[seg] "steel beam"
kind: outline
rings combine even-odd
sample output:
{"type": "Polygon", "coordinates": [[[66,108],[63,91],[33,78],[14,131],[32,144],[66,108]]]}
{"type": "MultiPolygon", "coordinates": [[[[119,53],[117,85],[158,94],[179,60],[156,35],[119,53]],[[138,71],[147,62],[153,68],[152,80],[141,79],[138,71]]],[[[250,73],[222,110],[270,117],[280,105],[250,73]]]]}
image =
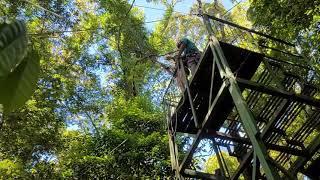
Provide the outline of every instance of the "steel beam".
{"type": "MultiPolygon", "coordinates": [[[[263,138],[268,135],[268,134],[274,125],[281,115],[285,112],[286,108],[290,105],[291,101],[285,100],[281,103],[281,104],[279,108],[276,113],[275,113],[273,117],[268,123],[264,129],[261,134],[262,139],[263,138]]],[[[237,170],[233,178],[231,179],[237,179],[240,175],[243,172],[244,168],[243,166],[248,165],[253,156],[253,151],[249,151],[245,156],[249,158],[246,158],[240,163],[244,165],[242,166],[240,165],[237,170]]]]}
{"type": "Polygon", "coordinates": [[[217,146],[218,146],[218,145],[215,140],[214,138],[212,139],[213,145],[213,146],[215,153],[216,154],[220,169],[222,175],[225,176],[226,176],[226,174],[223,163],[222,164],[222,159],[220,153],[220,152],[217,146]]]}
{"type": "Polygon", "coordinates": [[[183,172],[184,170],[190,162],[192,158],[192,156],[202,138],[201,136],[203,135],[204,131],[203,131],[207,125],[208,122],[210,118],[211,114],[215,108],[215,105],[221,101],[222,100],[221,96],[226,92],[225,83],[223,83],[209,110],[207,113],[205,118],[200,128],[192,145],[190,149],[184,158],[180,166],[179,171],[179,172],[183,172]]]}
{"type": "Polygon", "coordinates": [[[297,159],[289,169],[288,171],[293,173],[296,174],[297,174],[300,169],[311,159],[313,154],[315,154],[320,148],[320,135],[319,133],[310,144],[307,148],[307,153],[308,151],[309,156],[305,157],[301,157],[297,158],[297,159]]]}
{"type": "Polygon", "coordinates": [[[189,84],[185,71],[183,63],[181,57],[179,60],[179,66],[181,70],[183,78],[184,78],[185,84],[185,85],[187,92],[189,102],[193,117],[194,123],[196,128],[199,128],[199,125],[195,109],[193,103],[193,101],[190,89],[189,84]]]}
{"type": "Polygon", "coordinates": [[[239,87],[233,74],[229,66],[225,57],[218,41],[214,36],[210,36],[211,43],[211,47],[214,55],[216,52],[218,59],[217,59],[221,64],[222,68],[218,66],[221,77],[227,79],[229,83],[229,87],[228,88],[231,96],[239,113],[243,126],[246,132],[252,143],[253,148],[258,157],[262,167],[268,179],[281,179],[277,171],[274,166],[267,161],[268,155],[266,147],[264,144],[257,127],[254,118],[243,97],[239,87]]]}
{"type": "Polygon", "coordinates": [[[253,154],[253,150],[251,149],[244,157],[244,158],[241,162],[237,170],[233,175],[231,178],[231,180],[237,180],[243,171],[247,168],[250,163],[251,158],[252,160],[253,154]]]}
{"type": "MultiPolygon", "coordinates": [[[[244,144],[251,145],[251,143],[250,139],[246,138],[239,137],[235,137],[228,134],[223,133],[216,131],[209,131],[211,130],[207,131],[206,135],[203,136],[207,138],[212,138],[212,137],[221,139],[228,140],[238,143],[244,144]]],[[[266,143],[267,148],[273,150],[290,154],[297,156],[306,156],[307,154],[305,151],[292,148],[285,146],[275,145],[277,144],[266,143]]]]}
{"type": "Polygon", "coordinates": [[[194,178],[199,179],[217,180],[224,180],[224,178],[223,177],[210,174],[196,171],[194,170],[189,169],[185,169],[183,173],[186,177],[194,178]]]}
{"type": "Polygon", "coordinates": [[[281,84],[281,80],[279,78],[275,73],[268,61],[267,61],[264,57],[262,61],[269,73],[276,83],[276,87],[277,85],[279,89],[284,90],[285,90],[284,86],[281,84]]]}
{"type": "Polygon", "coordinates": [[[257,168],[258,166],[258,162],[259,164],[258,159],[255,153],[254,154],[253,160],[253,164],[252,179],[254,180],[259,178],[257,177],[259,169],[257,168]]]}
{"type": "Polygon", "coordinates": [[[268,59],[265,59],[270,62],[273,62],[271,61],[276,62],[283,63],[299,67],[309,70],[313,69],[309,66],[307,65],[300,64],[293,62],[283,60],[273,57],[266,55],[263,56],[268,59]]]}
{"type": "Polygon", "coordinates": [[[297,58],[303,58],[303,56],[295,54],[288,52],[275,48],[271,47],[261,44],[258,45],[266,49],[270,49],[276,51],[287,55],[296,57],[297,58]]]}
{"type": "Polygon", "coordinates": [[[209,94],[210,92],[209,97],[209,105],[208,109],[210,109],[212,100],[212,95],[213,91],[212,93],[214,81],[215,71],[215,65],[216,67],[215,60],[217,58],[213,58],[212,68],[211,75],[210,90],[209,94]]]}
{"type": "Polygon", "coordinates": [[[320,105],[320,100],[315,99],[305,95],[300,95],[290,92],[285,91],[271,87],[265,86],[258,83],[240,78],[236,78],[236,80],[240,86],[245,87],[249,89],[255,90],[261,92],[272,95],[281,97],[295,101],[308,104],[314,106],[319,107],[320,105]]]}
{"type": "Polygon", "coordinates": [[[285,44],[290,46],[295,47],[295,45],[291,43],[285,41],[271,36],[266,34],[260,33],[262,32],[255,31],[255,30],[244,27],[222,19],[217,18],[217,17],[206,14],[203,15],[206,17],[222,23],[225,24],[227,24],[236,28],[239,29],[245,30],[245,31],[256,34],[261,36],[272,40],[275,41],[285,44]]]}
{"type": "Polygon", "coordinates": [[[288,171],[283,167],[277,163],[277,162],[270,158],[268,160],[276,167],[286,175],[286,179],[287,178],[290,180],[297,180],[297,178],[291,173],[289,172],[291,171],[288,171]]]}

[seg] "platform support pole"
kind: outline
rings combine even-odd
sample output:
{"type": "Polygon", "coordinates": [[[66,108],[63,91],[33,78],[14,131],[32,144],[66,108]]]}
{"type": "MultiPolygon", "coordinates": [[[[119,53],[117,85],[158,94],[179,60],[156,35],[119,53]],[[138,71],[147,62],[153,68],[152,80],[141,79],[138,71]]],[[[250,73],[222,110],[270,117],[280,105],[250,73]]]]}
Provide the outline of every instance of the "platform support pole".
{"type": "Polygon", "coordinates": [[[288,171],[294,173],[295,175],[299,172],[297,171],[302,168],[312,157],[310,155],[315,153],[316,152],[320,149],[320,134],[312,141],[307,149],[307,154],[310,156],[306,157],[300,157],[296,160],[288,171]]]}
{"type": "Polygon", "coordinates": [[[184,84],[184,86],[186,89],[189,102],[193,117],[194,123],[196,128],[199,128],[199,125],[196,113],[193,102],[193,100],[189,85],[188,79],[186,75],[185,69],[181,58],[179,58],[179,62],[178,63],[182,73],[184,84]]]}
{"type": "Polygon", "coordinates": [[[267,149],[261,137],[257,127],[256,122],[248,106],[243,97],[239,87],[233,74],[228,64],[218,41],[214,36],[210,36],[210,43],[213,54],[217,57],[217,62],[220,75],[223,80],[228,84],[228,88],[231,96],[234,102],[240,116],[241,121],[246,132],[252,144],[254,152],[259,160],[264,171],[268,179],[281,179],[276,169],[268,160],[268,156],[267,149]]]}

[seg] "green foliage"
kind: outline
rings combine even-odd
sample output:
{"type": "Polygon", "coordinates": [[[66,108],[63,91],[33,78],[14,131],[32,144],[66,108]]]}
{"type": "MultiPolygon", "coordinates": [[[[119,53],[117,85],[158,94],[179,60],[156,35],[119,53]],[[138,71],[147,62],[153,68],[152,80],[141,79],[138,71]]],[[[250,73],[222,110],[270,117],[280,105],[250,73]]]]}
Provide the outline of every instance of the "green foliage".
{"type": "MultiPolygon", "coordinates": [[[[222,152],[221,153],[224,158],[224,160],[228,169],[230,174],[234,174],[236,171],[239,165],[239,163],[235,157],[232,157],[227,154],[228,153],[222,152]]],[[[212,155],[207,161],[205,165],[205,172],[213,174],[216,172],[214,171],[220,168],[219,165],[218,160],[216,155],[212,155]]]]}
{"type": "Polygon", "coordinates": [[[163,115],[159,109],[155,109],[154,105],[152,105],[150,101],[147,97],[143,96],[135,97],[131,99],[126,99],[124,95],[120,92],[115,98],[113,102],[107,107],[108,119],[107,123],[118,128],[130,131],[144,132],[145,134],[149,134],[154,132],[164,130],[164,126],[163,115]]]}
{"type": "Polygon", "coordinates": [[[133,178],[163,178],[168,176],[169,169],[169,163],[166,159],[168,158],[167,139],[164,133],[162,115],[150,102],[147,97],[140,96],[127,100],[123,94],[116,96],[112,103],[106,109],[107,113],[106,126],[101,131],[100,137],[94,137],[86,136],[74,131],[69,132],[65,132],[64,150],[60,153],[59,158],[61,160],[60,165],[64,177],[99,178],[118,178],[122,179],[133,178]]]}
{"type": "MultiPolygon", "coordinates": [[[[134,172],[135,176],[141,177],[143,176],[156,177],[158,176],[163,177],[168,176],[169,164],[166,160],[168,156],[167,139],[165,135],[163,116],[160,110],[154,107],[147,97],[141,96],[126,100],[124,96],[120,94],[115,99],[113,103],[106,109],[108,113],[108,125],[114,129],[120,138],[115,144],[120,144],[123,139],[127,139],[126,146],[121,146],[115,152],[119,153],[119,156],[117,160],[118,163],[123,164],[119,167],[124,167],[126,174],[130,172],[134,172]]],[[[110,135],[112,131],[107,131],[110,135]]]]}
{"type": "Polygon", "coordinates": [[[284,38],[288,39],[289,38],[295,38],[298,32],[303,29],[310,26],[314,16],[315,16],[319,13],[316,1],[310,0],[294,2],[292,1],[283,1],[275,0],[271,1],[263,0],[260,0],[251,2],[249,12],[249,16],[253,21],[257,25],[262,25],[272,31],[270,33],[275,35],[279,35],[284,38]],[[289,32],[292,32],[288,34],[284,34],[284,32],[289,32]],[[262,13],[265,16],[261,16],[262,13]]]}
{"type": "Polygon", "coordinates": [[[61,128],[61,121],[54,116],[50,107],[44,107],[39,103],[33,100],[27,102],[27,104],[21,111],[13,113],[3,118],[2,123],[0,134],[0,144],[2,148],[1,151],[1,158],[10,158],[14,157],[18,159],[25,165],[32,164],[32,163],[41,161],[43,153],[52,154],[57,150],[60,145],[59,134],[59,128],[61,128]]]}
{"type": "MultiPolygon", "coordinates": [[[[22,177],[28,179],[103,179],[118,178],[122,179],[135,178],[164,178],[169,176],[169,170],[167,141],[162,113],[151,101],[151,97],[144,93],[143,87],[152,76],[150,72],[152,65],[149,55],[154,54],[158,51],[151,42],[147,31],[144,26],[144,20],[142,12],[137,8],[132,8],[127,1],[78,1],[53,1],[49,2],[37,1],[32,1],[32,4],[23,2],[14,3],[5,1],[4,12],[10,12],[12,16],[18,16],[26,20],[30,43],[35,53],[39,56],[41,69],[37,88],[32,98],[21,108],[3,118],[0,142],[2,147],[0,159],[15,158],[22,162],[21,172],[25,173],[22,177]],[[64,17],[63,19],[34,6],[35,4],[64,17]],[[74,130],[65,127],[72,124],[76,125],[74,130]],[[104,73],[109,75],[105,78],[100,74],[104,73]],[[106,84],[100,83],[106,80],[106,84]]],[[[7,176],[12,179],[16,176],[7,176]]]]}
{"type": "Polygon", "coordinates": [[[0,103],[4,105],[4,111],[9,112],[17,108],[22,106],[30,97],[34,92],[38,80],[39,70],[40,72],[39,58],[37,54],[33,53],[29,53],[27,57],[15,69],[5,78],[0,81],[1,86],[0,91],[0,103]]]}
{"type": "Polygon", "coordinates": [[[1,48],[0,55],[1,59],[0,64],[0,102],[4,107],[4,112],[9,112],[22,106],[30,97],[34,91],[38,79],[39,69],[39,59],[37,55],[33,53],[29,54],[29,56],[25,57],[27,53],[27,47],[26,28],[24,24],[20,21],[16,21],[7,25],[6,23],[0,25],[1,43],[1,48]]]}
{"type": "Polygon", "coordinates": [[[318,60],[320,56],[319,53],[319,45],[320,40],[319,29],[319,24],[320,10],[319,12],[320,4],[316,1],[311,0],[301,1],[289,1],[271,0],[273,1],[265,0],[251,1],[250,7],[248,11],[248,16],[250,20],[254,23],[254,26],[264,31],[273,36],[286,40],[290,42],[296,42],[300,50],[308,57],[307,62],[314,67],[316,71],[320,72],[319,69],[319,64],[318,60]]]}
{"type": "Polygon", "coordinates": [[[19,21],[15,21],[9,24],[3,22],[0,26],[0,37],[1,35],[0,43],[1,41],[0,48],[0,55],[1,59],[0,64],[0,78],[4,78],[16,68],[21,62],[27,53],[27,47],[26,28],[23,22],[19,21]]]}
{"type": "Polygon", "coordinates": [[[5,160],[0,161],[0,178],[3,179],[13,179],[22,178],[23,176],[23,169],[21,164],[8,159],[3,159],[5,160]]]}

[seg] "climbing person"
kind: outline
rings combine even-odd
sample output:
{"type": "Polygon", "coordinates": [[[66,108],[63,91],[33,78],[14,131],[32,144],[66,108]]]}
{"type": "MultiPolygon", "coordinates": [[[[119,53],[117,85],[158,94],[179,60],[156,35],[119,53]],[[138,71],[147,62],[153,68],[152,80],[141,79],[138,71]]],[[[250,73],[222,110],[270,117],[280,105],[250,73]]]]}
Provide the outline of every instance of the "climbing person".
{"type": "Polygon", "coordinates": [[[177,43],[178,53],[176,57],[176,61],[178,61],[180,57],[181,58],[182,58],[184,64],[186,64],[190,71],[192,76],[194,75],[196,70],[197,64],[199,60],[201,55],[200,52],[194,43],[187,38],[181,38],[177,43]]]}
{"type": "MultiPolygon", "coordinates": [[[[174,77],[177,84],[181,91],[184,91],[184,84],[185,86],[183,75],[182,77],[182,72],[180,66],[179,68],[179,64],[178,61],[174,60],[176,59],[176,56],[166,55],[168,56],[165,56],[167,60],[173,60],[171,61],[175,64],[171,64],[170,62],[170,66],[168,66],[165,68],[168,73],[169,71],[169,75],[170,74],[174,77]]],[[[185,66],[184,69],[185,67],[185,72],[188,72],[188,70],[185,66]]]]}
{"type": "Polygon", "coordinates": [[[182,59],[183,67],[187,77],[190,73],[188,72],[190,71],[192,76],[193,76],[196,70],[197,64],[201,56],[199,51],[195,44],[193,42],[186,38],[182,38],[177,42],[178,54],[174,56],[168,55],[167,54],[166,59],[170,59],[174,61],[175,63],[175,73],[173,74],[179,87],[183,92],[185,87],[186,81],[185,83],[186,78],[184,77],[183,76],[182,68],[179,64],[179,59],[181,58],[182,59]]]}

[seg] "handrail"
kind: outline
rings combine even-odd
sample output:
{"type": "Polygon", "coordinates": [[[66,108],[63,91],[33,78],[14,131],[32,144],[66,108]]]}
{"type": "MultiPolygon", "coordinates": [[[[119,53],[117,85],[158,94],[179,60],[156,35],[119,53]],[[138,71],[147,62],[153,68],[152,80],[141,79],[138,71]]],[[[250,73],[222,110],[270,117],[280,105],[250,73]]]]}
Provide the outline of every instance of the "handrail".
{"type": "Polygon", "coordinates": [[[212,19],[219,22],[230,25],[231,26],[244,30],[248,32],[250,32],[261,36],[272,40],[275,41],[285,44],[290,46],[295,47],[295,45],[291,43],[285,41],[281,39],[273,37],[269,35],[256,31],[252,29],[247,28],[231,22],[229,21],[224,20],[211,15],[205,14],[203,15],[206,16],[210,19],[212,19]]]}

